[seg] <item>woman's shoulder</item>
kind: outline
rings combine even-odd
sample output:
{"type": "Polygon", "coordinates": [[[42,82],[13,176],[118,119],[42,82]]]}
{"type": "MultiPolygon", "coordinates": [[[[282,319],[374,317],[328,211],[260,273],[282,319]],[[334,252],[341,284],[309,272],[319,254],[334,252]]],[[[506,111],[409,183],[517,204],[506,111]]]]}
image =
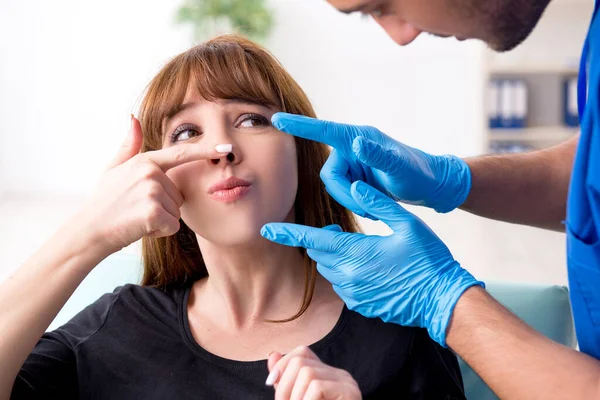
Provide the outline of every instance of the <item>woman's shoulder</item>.
{"type": "Polygon", "coordinates": [[[380,357],[384,358],[391,353],[399,355],[403,358],[408,358],[417,336],[421,330],[417,328],[406,327],[390,323],[386,323],[378,318],[368,318],[344,306],[342,313],[333,330],[323,339],[311,346],[314,351],[335,354],[343,354],[348,347],[353,349],[353,355],[363,354],[376,359],[380,357]]]}
{"type": "Polygon", "coordinates": [[[137,285],[138,284],[124,284],[126,285],[116,287],[113,291],[103,295],[83,310],[86,311],[93,311],[97,313],[109,313],[111,309],[115,307],[124,308],[132,308],[163,307],[170,308],[177,307],[178,303],[182,298],[186,289],[180,288],[160,288],[137,285]]]}
{"type": "Polygon", "coordinates": [[[340,334],[340,340],[345,341],[351,341],[368,349],[372,347],[376,347],[380,350],[394,351],[402,353],[408,356],[412,353],[423,351],[424,348],[432,349],[436,352],[447,352],[453,356],[452,352],[436,343],[429,335],[426,329],[417,327],[403,326],[390,322],[385,322],[379,318],[368,318],[357,312],[349,310],[345,308],[344,312],[347,313],[346,322],[346,326],[340,334]]]}
{"type": "Polygon", "coordinates": [[[418,328],[402,326],[397,324],[384,322],[381,318],[368,318],[355,311],[345,308],[344,312],[348,313],[347,320],[348,328],[347,330],[349,334],[367,339],[379,338],[382,340],[389,338],[395,341],[401,340],[408,344],[412,344],[413,338],[424,330],[418,328]]]}
{"type": "Polygon", "coordinates": [[[142,305],[161,303],[168,304],[177,303],[185,293],[186,288],[180,287],[174,287],[160,288],[148,286],[143,286],[136,284],[127,284],[116,288],[115,288],[113,292],[107,295],[108,298],[114,300],[122,302],[135,302],[142,305]]]}
{"type": "Polygon", "coordinates": [[[178,311],[182,303],[185,290],[181,288],[174,288],[162,289],[131,284],[127,284],[116,288],[112,292],[104,294],[94,302],[86,307],[65,324],[55,331],[74,345],[105,332],[120,330],[124,326],[134,327],[143,325],[144,326],[176,326],[178,311]]]}
{"type": "Polygon", "coordinates": [[[159,288],[132,284],[126,284],[126,285],[118,287],[111,293],[107,294],[99,299],[96,306],[99,306],[112,314],[112,318],[129,318],[134,321],[137,318],[145,319],[151,317],[150,321],[158,319],[162,321],[171,321],[177,318],[178,312],[183,305],[185,298],[186,288],[178,287],[159,288]]]}
{"type": "Polygon", "coordinates": [[[343,325],[336,336],[327,345],[316,351],[324,362],[349,371],[361,386],[365,398],[388,398],[390,393],[419,393],[426,391],[423,398],[446,398],[445,395],[452,394],[457,398],[462,398],[462,381],[456,356],[448,349],[442,347],[430,338],[426,329],[402,326],[375,318],[368,318],[346,308],[340,322],[343,325]]]}

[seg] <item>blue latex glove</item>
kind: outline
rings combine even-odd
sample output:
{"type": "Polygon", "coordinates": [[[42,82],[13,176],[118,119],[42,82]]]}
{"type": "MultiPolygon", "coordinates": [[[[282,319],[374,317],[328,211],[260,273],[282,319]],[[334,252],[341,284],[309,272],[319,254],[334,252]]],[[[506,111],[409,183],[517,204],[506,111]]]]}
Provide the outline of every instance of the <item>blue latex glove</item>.
{"type": "Polygon", "coordinates": [[[452,211],[465,201],[471,189],[471,176],[469,166],[461,159],[451,155],[437,156],[431,155],[405,145],[389,137],[373,127],[345,125],[286,113],[275,113],[272,118],[273,126],[282,131],[300,137],[328,144],[334,148],[329,158],[321,170],[321,178],[328,192],[335,200],[358,215],[370,217],[357,206],[350,193],[350,186],[352,182],[359,180],[366,182],[396,200],[410,204],[426,206],[442,213],[452,211]]]}
{"type": "Polygon", "coordinates": [[[392,322],[400,325],[426,328],[433,339],[445,347],[446,332],[455,304],[466,289],[474,285],[484,285],[461,267],[441,240],[417,217],[407,211],[387,196],[361,181],[357,181],[351,185],[351,196],[358,206],[387,224],[394,232],[389,236],[370,236],[362,234],[341,232],[339,226],[333,226],[322,229],[287,223],[269,223],[262,228],[261,233],[265,238],[284,245],[308,248],[308,256],[316,261],[319,273],[333,284],[333,288],[349,308],[367,317],[378,317],[387,322],[392,322]]]}

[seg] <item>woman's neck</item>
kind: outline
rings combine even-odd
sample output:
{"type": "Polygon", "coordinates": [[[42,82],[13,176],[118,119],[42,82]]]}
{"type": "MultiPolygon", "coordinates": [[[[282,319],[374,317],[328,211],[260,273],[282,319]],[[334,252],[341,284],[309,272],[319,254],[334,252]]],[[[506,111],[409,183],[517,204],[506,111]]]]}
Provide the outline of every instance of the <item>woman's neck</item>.
{"type": "Polygon", "coordinates": [[[198,239],[209,277],[194,284],[192,291],[193,304],[189,305],[191,309],[200,312],[215,321],[219,321],[223,326],[236,330],[249,328],[266,320],[279,320],[286,319],[296,314],[301,306],[305,288],[305,273],[304,258],[299,249],[278,245],[261,238],[250,245],[234,247],[223,247],[206,241],[199,237],[198,239]]]}

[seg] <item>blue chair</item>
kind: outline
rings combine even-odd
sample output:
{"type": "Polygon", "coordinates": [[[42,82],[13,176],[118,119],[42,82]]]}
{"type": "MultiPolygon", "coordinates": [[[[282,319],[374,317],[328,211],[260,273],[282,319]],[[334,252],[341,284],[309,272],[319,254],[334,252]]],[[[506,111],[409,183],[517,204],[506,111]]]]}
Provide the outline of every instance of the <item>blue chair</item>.
{"type": "MultiPolygon", "coordinates": [[[[558,286],[536,285],[492,282],[487,284],[487,288],[490,294],[535,329],[555,341],[574,348],[576,341],[567,287],[558,286]]],[[[116,287],[129,283],[139,283],[141,279],[141,262],[139,257],[132,254],[118,253],[109,257],[97,266],[86,278],[74,293],[50,326],[48,330],[52,330],[66,322],[86,306],[98,299],[102,294],[113,291],[116,287]]],[[[467,398],[477,400],[493,400],[498,399],[485,384],[464,361],[459,360],[464,382],[467,398]]]]}
{"type": "MultiPolygon", "coordinates": [[[[498,301],[539,332],[553,340],[564,345],[574,348],[576,347],[576,339],[570,303],[568,289],[563,286],[555,286],[491,282],[486,284],[488,292],[498,301]]],[[[494,400],[499,399],[463,360],[459,359],[462,374],[467,398],[477,400],[494,400]]]]}
{"type": "Polygon", "coordinates": [[[107,258],[92,270],[76,290],[50,325],[47,331],[52,331],[67,322],[80,311],[88,305],[94,302],[105,293],[112,292],[119,286],[129,283],[133,283],[140,284],[142,275],[142,266],[141,259],[137,255],[120,252],[112,255],[107,258]]]}

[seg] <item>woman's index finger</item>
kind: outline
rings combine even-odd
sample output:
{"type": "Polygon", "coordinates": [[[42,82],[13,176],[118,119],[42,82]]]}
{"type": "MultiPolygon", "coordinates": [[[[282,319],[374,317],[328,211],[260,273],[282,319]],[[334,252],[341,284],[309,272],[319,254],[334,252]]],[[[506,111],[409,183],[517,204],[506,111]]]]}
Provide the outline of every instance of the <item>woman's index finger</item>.
{"type": "Polygon", "coordinates": [[[206,149],[199,146],[183,145],[179,145],[154,151],[147,152],[147,158],[161,168],[165,172],[173,168],[189,162],[210,159],[216,159],[226,157],[228,153],[218,152],[214,148],[210,149],[206,149]]]}

